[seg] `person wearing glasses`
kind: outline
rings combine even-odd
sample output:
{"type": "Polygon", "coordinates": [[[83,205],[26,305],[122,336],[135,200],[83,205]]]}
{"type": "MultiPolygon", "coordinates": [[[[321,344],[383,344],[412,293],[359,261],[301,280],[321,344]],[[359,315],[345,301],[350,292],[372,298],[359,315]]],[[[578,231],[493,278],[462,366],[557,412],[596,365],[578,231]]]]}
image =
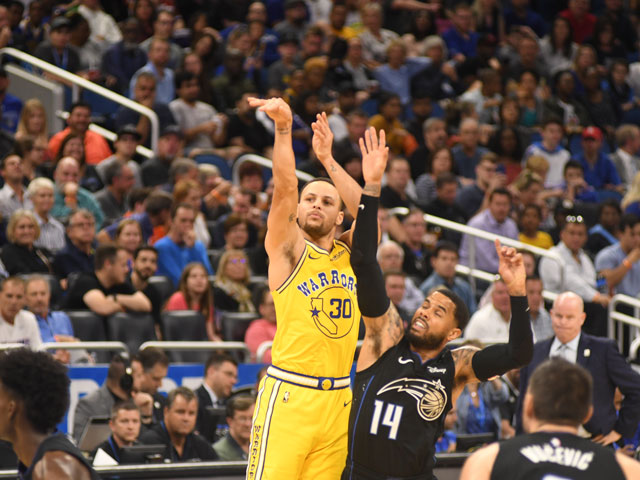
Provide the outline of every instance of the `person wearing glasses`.
{"type": "Polygon", "coordinates": [[[66,231],[67,242],[63,249],[58,252],[54,257],[53,268],[55,274],[62,279],[66,279],[72,272],[85,273],[93,272],[94,266],[95,240],[96,232],[96,222],[92,213],[88,210],[80,208],[71,214],[68,220],[66,231]]]}
{"type": "Polygon", "coordinates": [[[251,424],[255,406],[255,397],[248,395],[238,395],[230,399],[226,407],[227,413],[226,418],[229,429],[228,433],[221,439],[216,442],[213,446],[214,451],[218,454],[219,459],[225,461],[240,461],[247,460],[250,443],[251,431],[251,424]]]}

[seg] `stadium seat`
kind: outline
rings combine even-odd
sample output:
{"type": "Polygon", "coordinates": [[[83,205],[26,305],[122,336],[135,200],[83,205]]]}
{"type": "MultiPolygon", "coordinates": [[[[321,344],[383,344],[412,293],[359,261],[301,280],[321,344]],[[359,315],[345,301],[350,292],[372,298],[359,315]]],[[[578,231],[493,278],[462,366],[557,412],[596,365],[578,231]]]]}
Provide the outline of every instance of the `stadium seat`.
{"type": "Polygon", "coordinates": [[[155,326],[153,318],[150,314],[142,313],[126,313],[122,312],[110,316],[107,320],[107,336],[109,340],[122,342],[126,344],[131,354],[135,354],[138,350],[141,344],[147,341],[151,341],[156,340],[155,326]]]}
{"type": "MultiPolygon", "coordinates": [[[[76,311],[66,311],[71,321],[73,328],[75,337],[85,342],[90,341],[94,342],[107,340],[104,324],[104,319],[100,316],[89,310],[78,310],[76,311]]],[[[111,355],[108,351],[101,350],[93,352],[97,363],[105,363],[109,362],[111,355]]]]}
{"type": "Polygon", "coordinates": [[[246,330],[247,330],[251,322],[259,317],[259,315],[255,313],[223,312],[221,318],[222,336],[227,341],[238,341],[243,342],[246,330]]]}
{"type": "MultiPolygon", "coordinates": [[[[182,311],[171,311],[163,312],[161,316],[161,327],[163,332],[164,340],[171,341],[204,341],[208,340],[205,326],[205,318],[201,313],[188,310],[182,311]]],[[[185,363],[204,363],[211,352],[203,351],[172,351],[170,355],[172,362],[185,363]]]]}
{"type": "Polygon", "coordinates": [[[148,281],[152,285],[160,292],[162,299],[163,305],[176,290],[174,286],[172,281],[167,277],[162,275],[155,275],[150,277],[148,281]]]}

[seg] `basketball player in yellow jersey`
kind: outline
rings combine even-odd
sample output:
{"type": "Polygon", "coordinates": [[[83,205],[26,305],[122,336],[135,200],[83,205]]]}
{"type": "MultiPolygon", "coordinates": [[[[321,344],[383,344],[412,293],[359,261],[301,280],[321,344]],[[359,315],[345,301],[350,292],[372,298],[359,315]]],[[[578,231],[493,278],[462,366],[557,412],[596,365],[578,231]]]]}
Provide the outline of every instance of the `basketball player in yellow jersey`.
{"type": "MultiPolygon", "coordinates": [[[[329,179],[317,179],[304,186],[299,196],[291,134],[292,116],[290,108],[281,98],[266,100],[250,99],[250,104],[265,112],[275,123],[275,138],[273,154],[274,189],[265,245],[269,258],[269,285],[274,298],[278,327],[272,350],[272,364],[260,385],[253,422],[247,472],[247,480],[292,480],[299,479],[332,480],[338,479],[346,461],[348,420],[351,400],[350,378],[360,319],[356,295],[355,277],[350,265],[350,232],[344,233],[340,239],[335,239],[336,228],[343,220],[341,195],[329,179]]],[[[313,145],[317,155],[329,161],[332,137],[325,117],[319,117],[314,129],[313,145]]],[[[361,187],[348,176],[339,178],[339,188],[348,210],[356,217],[361,187]]]]}

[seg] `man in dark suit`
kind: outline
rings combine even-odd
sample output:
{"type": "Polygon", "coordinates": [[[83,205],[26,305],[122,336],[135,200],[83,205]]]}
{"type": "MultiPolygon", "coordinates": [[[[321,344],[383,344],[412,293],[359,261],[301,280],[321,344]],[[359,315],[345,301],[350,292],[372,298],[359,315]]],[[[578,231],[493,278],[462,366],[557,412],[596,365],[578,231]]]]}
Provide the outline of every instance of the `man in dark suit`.
{"type": "Polygon", "coordinates": [[[549,339],[535,344],[533,357],[529,365],[521,369],[520,386],[520,394],[517,411],[518,431],[522,432],[522,400],[525,395],[529,379],[537,366],[549,357],[562,357],[587,369],[594,379],[593,400],[593,415],[583,428],[592,435],[593,441],[607,446],[617,441],[622,437],[631,438],[635,434],[640,418],[640,375],[633,371],[620,353],[614,340],[590,335],[580,331],[586,317],[582,298],[571,292],[564,292],[557,297],[551,311],[552,325],[555,335],[549,339]],[[613,400],[617,386],[625,397],[617,417],[613,400]]]}
{"type": "Polygon", "coordinates": [[[237,363],[235,359],[227,354],[214,352],[210,356],[205,364],[205,374],[203,379],[203,383],[195,392],[198,399],[198,415],[196,425],[196,430],[204,437],[212,443],[217,440],[216,435],[217,424],[225,422],[225,415],[223,412],[220,416],[214,415],[207,411],[207,407],[224,408],[228,399],[231,395],[233,387],[237,382],[237,363]]]}

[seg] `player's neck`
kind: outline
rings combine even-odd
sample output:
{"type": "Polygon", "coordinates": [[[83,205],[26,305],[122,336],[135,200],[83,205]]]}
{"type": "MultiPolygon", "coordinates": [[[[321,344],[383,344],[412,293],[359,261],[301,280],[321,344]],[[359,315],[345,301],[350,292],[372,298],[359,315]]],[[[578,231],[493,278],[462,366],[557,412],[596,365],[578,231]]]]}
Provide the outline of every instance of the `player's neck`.
{"type": "Polygon", "coordinates": [[[417,348],[412,345],[409,346],[411,350],[419,355],[421,359],[422,363],[423,363],[436,357],[440,354],[442,348],[434,349],[423,349],[417,348]]]}
{"type": "Polygon", "coordinates": [[[536,423],[531,430],[531,433],[546,432],[558,432],[569,433],[577,435],[578,431],[578,427],[567,425],[562,425],[550,423],[536,423]]]}
{"type": "Polygon", "coordinates": [[[324,236],[315,238],[310,235],[306,232],[303,231],[303,235],[305,239],[310,241],[310,242],[328,252],[332,251],[335,231],[333,231],[328,234],[324,236]]]}
{"type": "Polygon", "coordinates": [[[36,432],[32,429],[28,428],[23,430],[20,434],[16,436],[15,440],[12,442],[12,446],[18,458],[25,466],[30,467],[32,463],[39,446],[48,435],[36,432]]]}

